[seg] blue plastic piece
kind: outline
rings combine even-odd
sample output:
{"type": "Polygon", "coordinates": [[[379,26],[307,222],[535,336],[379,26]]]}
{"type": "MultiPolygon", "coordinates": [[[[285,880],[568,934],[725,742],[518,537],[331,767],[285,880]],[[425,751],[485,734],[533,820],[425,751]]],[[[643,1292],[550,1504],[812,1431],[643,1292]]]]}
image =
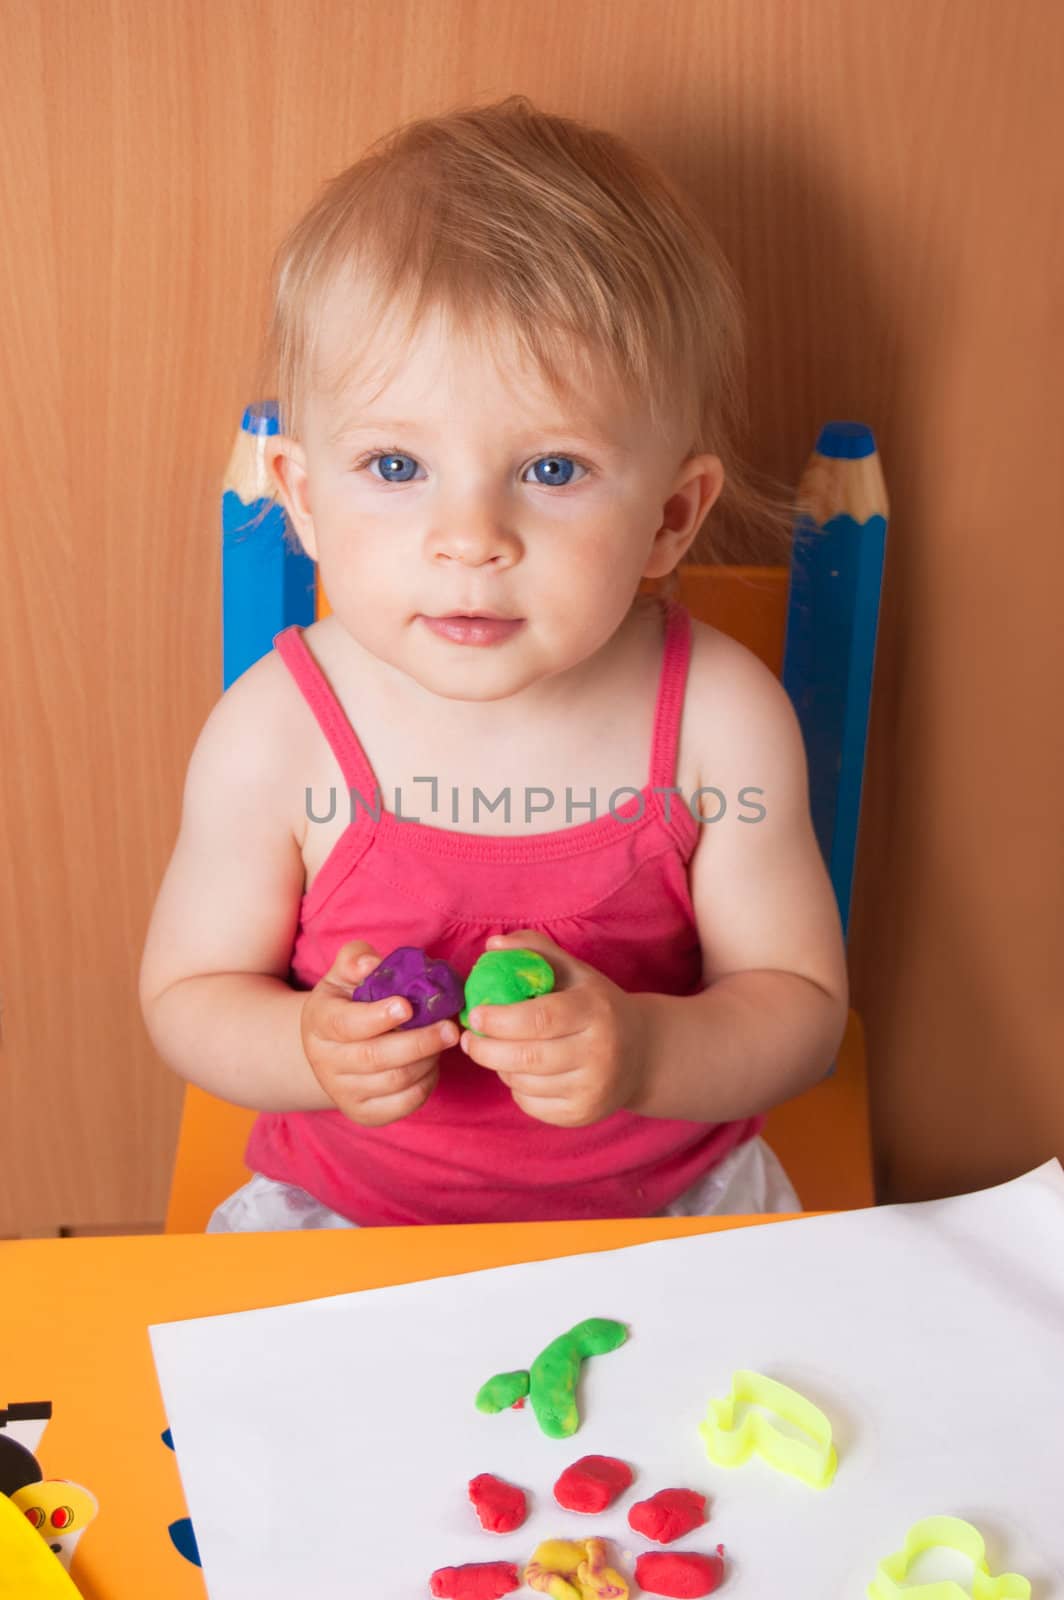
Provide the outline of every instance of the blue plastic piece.
{"type": "Polygon", "coordinates": [[[186,1517],[169,1524],[168,1530],[172,1541],[179,1554],[190,1563],[198,1567],[202,1566],[194,1530],[190,1519],[186,1517]]]}
{"type": "MultiPolygon", "coordinates": [[[[194,1530],[190,1518],[186,1517],[167,1525],[172,1542],[180,1555],[189,1562],[198,1567],[202,1566],[194,1530]]],[[[174,1451],[174,1445],[171,1428],[167,1428],[161,1435],[161,1440],[168,1449],[174,1451]]]]}

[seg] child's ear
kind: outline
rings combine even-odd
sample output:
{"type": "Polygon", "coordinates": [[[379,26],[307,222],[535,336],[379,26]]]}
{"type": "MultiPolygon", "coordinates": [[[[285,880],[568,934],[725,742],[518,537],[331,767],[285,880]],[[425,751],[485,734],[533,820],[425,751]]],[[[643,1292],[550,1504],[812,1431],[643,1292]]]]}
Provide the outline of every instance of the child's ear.
{"type": "Polygon", "coordinates": [[[650,578],[663,576],[673,570],[694,540],[705,518],[718,498],[724,486],[724,469],[719,457],[709,454],[700,454],[688,458],[678,472],[662,508],[662,522],[648,556],[643,575],[650,578]]]}
{"type": "Polygon", "coordinates": [[[313,561],[317,561],[317,547],[310,501],[305,449],[298,441],[283,435],[267,436],[264,449],[265,468],[272,487],[280,497],[286,514],[305,552],[313,561]]]}

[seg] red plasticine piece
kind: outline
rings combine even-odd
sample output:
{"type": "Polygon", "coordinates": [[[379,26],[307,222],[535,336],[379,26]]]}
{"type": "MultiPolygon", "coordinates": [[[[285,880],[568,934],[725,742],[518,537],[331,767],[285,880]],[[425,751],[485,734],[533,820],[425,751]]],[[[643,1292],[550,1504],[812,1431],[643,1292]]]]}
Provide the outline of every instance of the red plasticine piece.
{"type": "Polygon", "coordinates": [[[468,1485],[469,1497],[473,1504],[483,1528],[498,1533],[512,1532],[521,1526],[527,1517],[527,1503],[525,1493],[519,1488],[507,1483],[488,1473],[482,1473],[473,1478],[468,1485]]]}
{"type": "Polygon", "coordinates": [[[519,1589],[521,1584],[516,1565],[506,1562],[494,1562],[442,1568],[432,1573],[430,1580],[431,1595],[447,1600],[496,1600],[519,1589]]]}
{"type": "Polygon", "coordinates": [[[598,1513],[606,1509],[633,1482],[633,1473],[627,1463],[616,1458],[588,1454],[564,1470],[554,1486],[554,1495],[558,1504],[566,1509],[588,1514],[598,1513]]]}
{"type": "Polygon", "coordinates": [[[632,1506],[628,1513],[628,1523],[633,1530],[658,1543],[668,1544],[706,1522],[705,1496],[689,1489],[665,1489],[632,1506]]]}
{"type": "Polygon", "coordinates": [[[719,1587],[724,1574],[723,1545],[717,1545],[717,1554],[708,1556],[690,1552],[652,1552],[640,1555],[636,1562],[635,1577],[639,1587],[651,1594],[670,1597],[674,1600],[696,1600],[712,1593],[719,1587]]]}

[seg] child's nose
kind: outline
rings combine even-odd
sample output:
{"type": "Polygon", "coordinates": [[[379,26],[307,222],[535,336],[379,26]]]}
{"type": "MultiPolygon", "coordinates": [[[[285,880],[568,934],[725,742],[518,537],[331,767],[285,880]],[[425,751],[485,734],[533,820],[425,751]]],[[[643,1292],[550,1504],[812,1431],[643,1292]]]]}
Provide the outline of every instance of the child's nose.
{"type": "Polygon", "coordinates": [[[431,550],[440,558],[477,566],[492,564],[498,566],[511,565],[520,550],[520,542],[516,534],[499,519],[488,514],[471,513],[463,516],[459,513],[434,532],[431,539],[431,550]]]}

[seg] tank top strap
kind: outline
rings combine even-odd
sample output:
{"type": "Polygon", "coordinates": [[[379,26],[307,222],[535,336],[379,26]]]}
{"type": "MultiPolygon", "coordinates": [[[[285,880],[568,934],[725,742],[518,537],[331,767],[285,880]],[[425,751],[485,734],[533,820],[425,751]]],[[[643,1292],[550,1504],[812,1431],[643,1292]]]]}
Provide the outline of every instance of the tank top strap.
{"type": "Polygon", "coordinates": [[[377,779],[361,745],[339,702],[304,640],[302,626],[294,623],[274,636],[273,645],[288,669],[321,728],[338,761],[348,788],[357,790],[367,805],[373,805],[377,779]]]}
{"type": "Polygon", "coordinates": [[[662,597],[665,616],[665,636],[652,743],[650,782],[652,786],[667,788],[674,784],[679,738],[691,644],[690,614],[682,604],[668,597],[662,597]]]}
{"type": "MultiPolygon", "coordinates": [[[[273,644],[319,724],[341,768],[346,783],[372,804],[377,778],[352,727],[303,638],[302,626],[294,623],[274,636],[273,644]]],[[[679,734],[690,653],[690,617],[685,607],[667,596],[663,600],[665,636],[653,732],[649,784],[667,788],[674,782],[679,734]]]]}

